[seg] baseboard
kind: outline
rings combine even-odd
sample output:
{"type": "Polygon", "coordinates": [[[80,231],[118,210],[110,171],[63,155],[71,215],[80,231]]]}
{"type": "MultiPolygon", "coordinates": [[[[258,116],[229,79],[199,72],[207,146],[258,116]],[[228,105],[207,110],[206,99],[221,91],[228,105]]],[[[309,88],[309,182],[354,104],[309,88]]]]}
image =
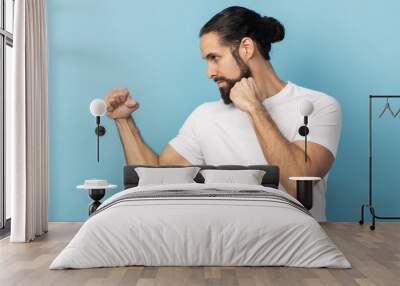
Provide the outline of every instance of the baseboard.
{"type": "Polygon", "coordinates": [[[4,228],[1,228],[0,231],[0,239],[2,239],[10,235],[11,222],[11,218],[8,218],[5,223],[5,224],[4,228]]]}

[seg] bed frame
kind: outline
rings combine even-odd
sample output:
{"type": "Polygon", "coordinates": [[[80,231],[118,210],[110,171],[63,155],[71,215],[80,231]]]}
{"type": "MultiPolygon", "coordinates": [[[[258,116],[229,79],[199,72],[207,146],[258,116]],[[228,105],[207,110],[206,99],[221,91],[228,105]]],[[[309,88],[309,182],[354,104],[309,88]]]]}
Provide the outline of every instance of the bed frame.
{"type": "MultiPolygon", "coordinates": [[[[234,170],[239,170],[254,169],[267,171],[262,180],[262,186],[270,187],[278,189],[279,183],[279,170],[278,166],[272,165],[251,165],[247,166],[239,165],[221,165],[217,166],[209,165],[192,165],[204,169],[211,169],[234,170]]],[[[139,178],[135,170],[136,167],[159,167],[163,168],[180,167],[184,167],[184,166],[177,165],[157,166],[145,165],[128,165],[124,167],[124,189],[135,187],[138,185],[139,178]]],[[[198,183],[204,183],[204,178],[199,172],[194,180],[198,183]]]]}

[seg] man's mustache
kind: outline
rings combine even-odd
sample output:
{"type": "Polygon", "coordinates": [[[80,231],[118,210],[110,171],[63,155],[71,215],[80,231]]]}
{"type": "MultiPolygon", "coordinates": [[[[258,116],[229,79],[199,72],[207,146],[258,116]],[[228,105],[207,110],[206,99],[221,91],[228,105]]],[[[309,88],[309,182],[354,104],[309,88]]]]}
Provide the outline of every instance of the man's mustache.
{"type": "Polygon", "coordinates": [[[213,79],[215,82],[222,81],[227,81],[227,78],[223,77],[216,77],[213,79]]]}
{"type": "MultiPolygon", "coordinates": [[[[235,83],[241,80],[239,79],[228,79],[225,77],[216,77],[213,79],[215,82],[222,81],[229,82],[234,84],[235,83]]],[[[248,76],[243,76],[243,78],[249,78],[250,76],[250,75],[248,76]]]]}

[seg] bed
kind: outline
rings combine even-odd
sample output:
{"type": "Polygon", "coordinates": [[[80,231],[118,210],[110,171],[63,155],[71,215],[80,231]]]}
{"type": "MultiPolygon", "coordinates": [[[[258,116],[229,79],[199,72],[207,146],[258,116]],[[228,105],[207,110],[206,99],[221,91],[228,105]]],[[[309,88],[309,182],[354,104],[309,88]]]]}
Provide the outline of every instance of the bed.
{"type": "MultiPolygon", "coordinates": [[[[141,165],[124,167],[124,190],[110,197],[91,215],[71,241],[52,262],[50,269],[109,267],[136,265],[153,266],[276,266],[309,267],[350,268],[350,264],[343,254],[330,239],[318,223],[298,201],[279,189],[279,169],[275,166],[265,165],[247,166],[196,166],[203,170],[265,170],[260,185],[229,183],[205,183],[202,175],[198,172],[193,183],[147,185],[138,185],[139,177],[136,171],[141,165]]],[[[164,166],[161,168],[178,168],[181,166],[164,166]]]]}

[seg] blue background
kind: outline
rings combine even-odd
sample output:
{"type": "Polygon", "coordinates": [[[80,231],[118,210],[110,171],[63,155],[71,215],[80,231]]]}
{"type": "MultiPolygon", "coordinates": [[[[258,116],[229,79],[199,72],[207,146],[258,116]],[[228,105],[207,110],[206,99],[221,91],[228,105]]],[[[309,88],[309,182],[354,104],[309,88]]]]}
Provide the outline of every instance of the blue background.
{"type": "MultiPolygon", "coordinates": [[[[242,5],[263,14],[277,18],[286,26],[286,37],[283,42],[274,45],[271,53],[272,63],[281,78],[306,87],[322,91],[336,98],[342,106],[343,118],[342,134],[337,157],[328,179],[327,208],[328,219],[343,221],[359,220],[359,206],[368,199],[368,94],[400,94],[400,70],[399,1],[370,1],[360,0],[314,1],[310,0],[294,1],[287,0],[271,1],[171,1],[47,0],[49,68],[49,128],[50,158],[49,221],[78,221],[86,219],[89,200],[86,191],[74,189],[87,178],[103,178],[122,187],[122,167],[125,163],[118,133],[113,121],[103,116],[102,123],[108,131],[101,141],[101,161],[97,164],[96,153],[95,120],[89,112],[91,99],[103,97],[112,87],[127,87],[142,106],[133,114],[146,142],[158,153],[175,136],[185,119],[195,107],[204,102],[220,99],[215,83],[206,78],[206,64],[200,57],[198,33],[202,25],[220,10],[232,5],[242,5]]],[[[400,215],[400,191],[398,178],[400,158],[399,144],[400,118],[376,118],[385,103],[381,99],[374,102],[374,175],[375,201],[379,215],[400,215]]],[[[400,106],[400,101],[391,100],[395,112],[400,106]]]]}

